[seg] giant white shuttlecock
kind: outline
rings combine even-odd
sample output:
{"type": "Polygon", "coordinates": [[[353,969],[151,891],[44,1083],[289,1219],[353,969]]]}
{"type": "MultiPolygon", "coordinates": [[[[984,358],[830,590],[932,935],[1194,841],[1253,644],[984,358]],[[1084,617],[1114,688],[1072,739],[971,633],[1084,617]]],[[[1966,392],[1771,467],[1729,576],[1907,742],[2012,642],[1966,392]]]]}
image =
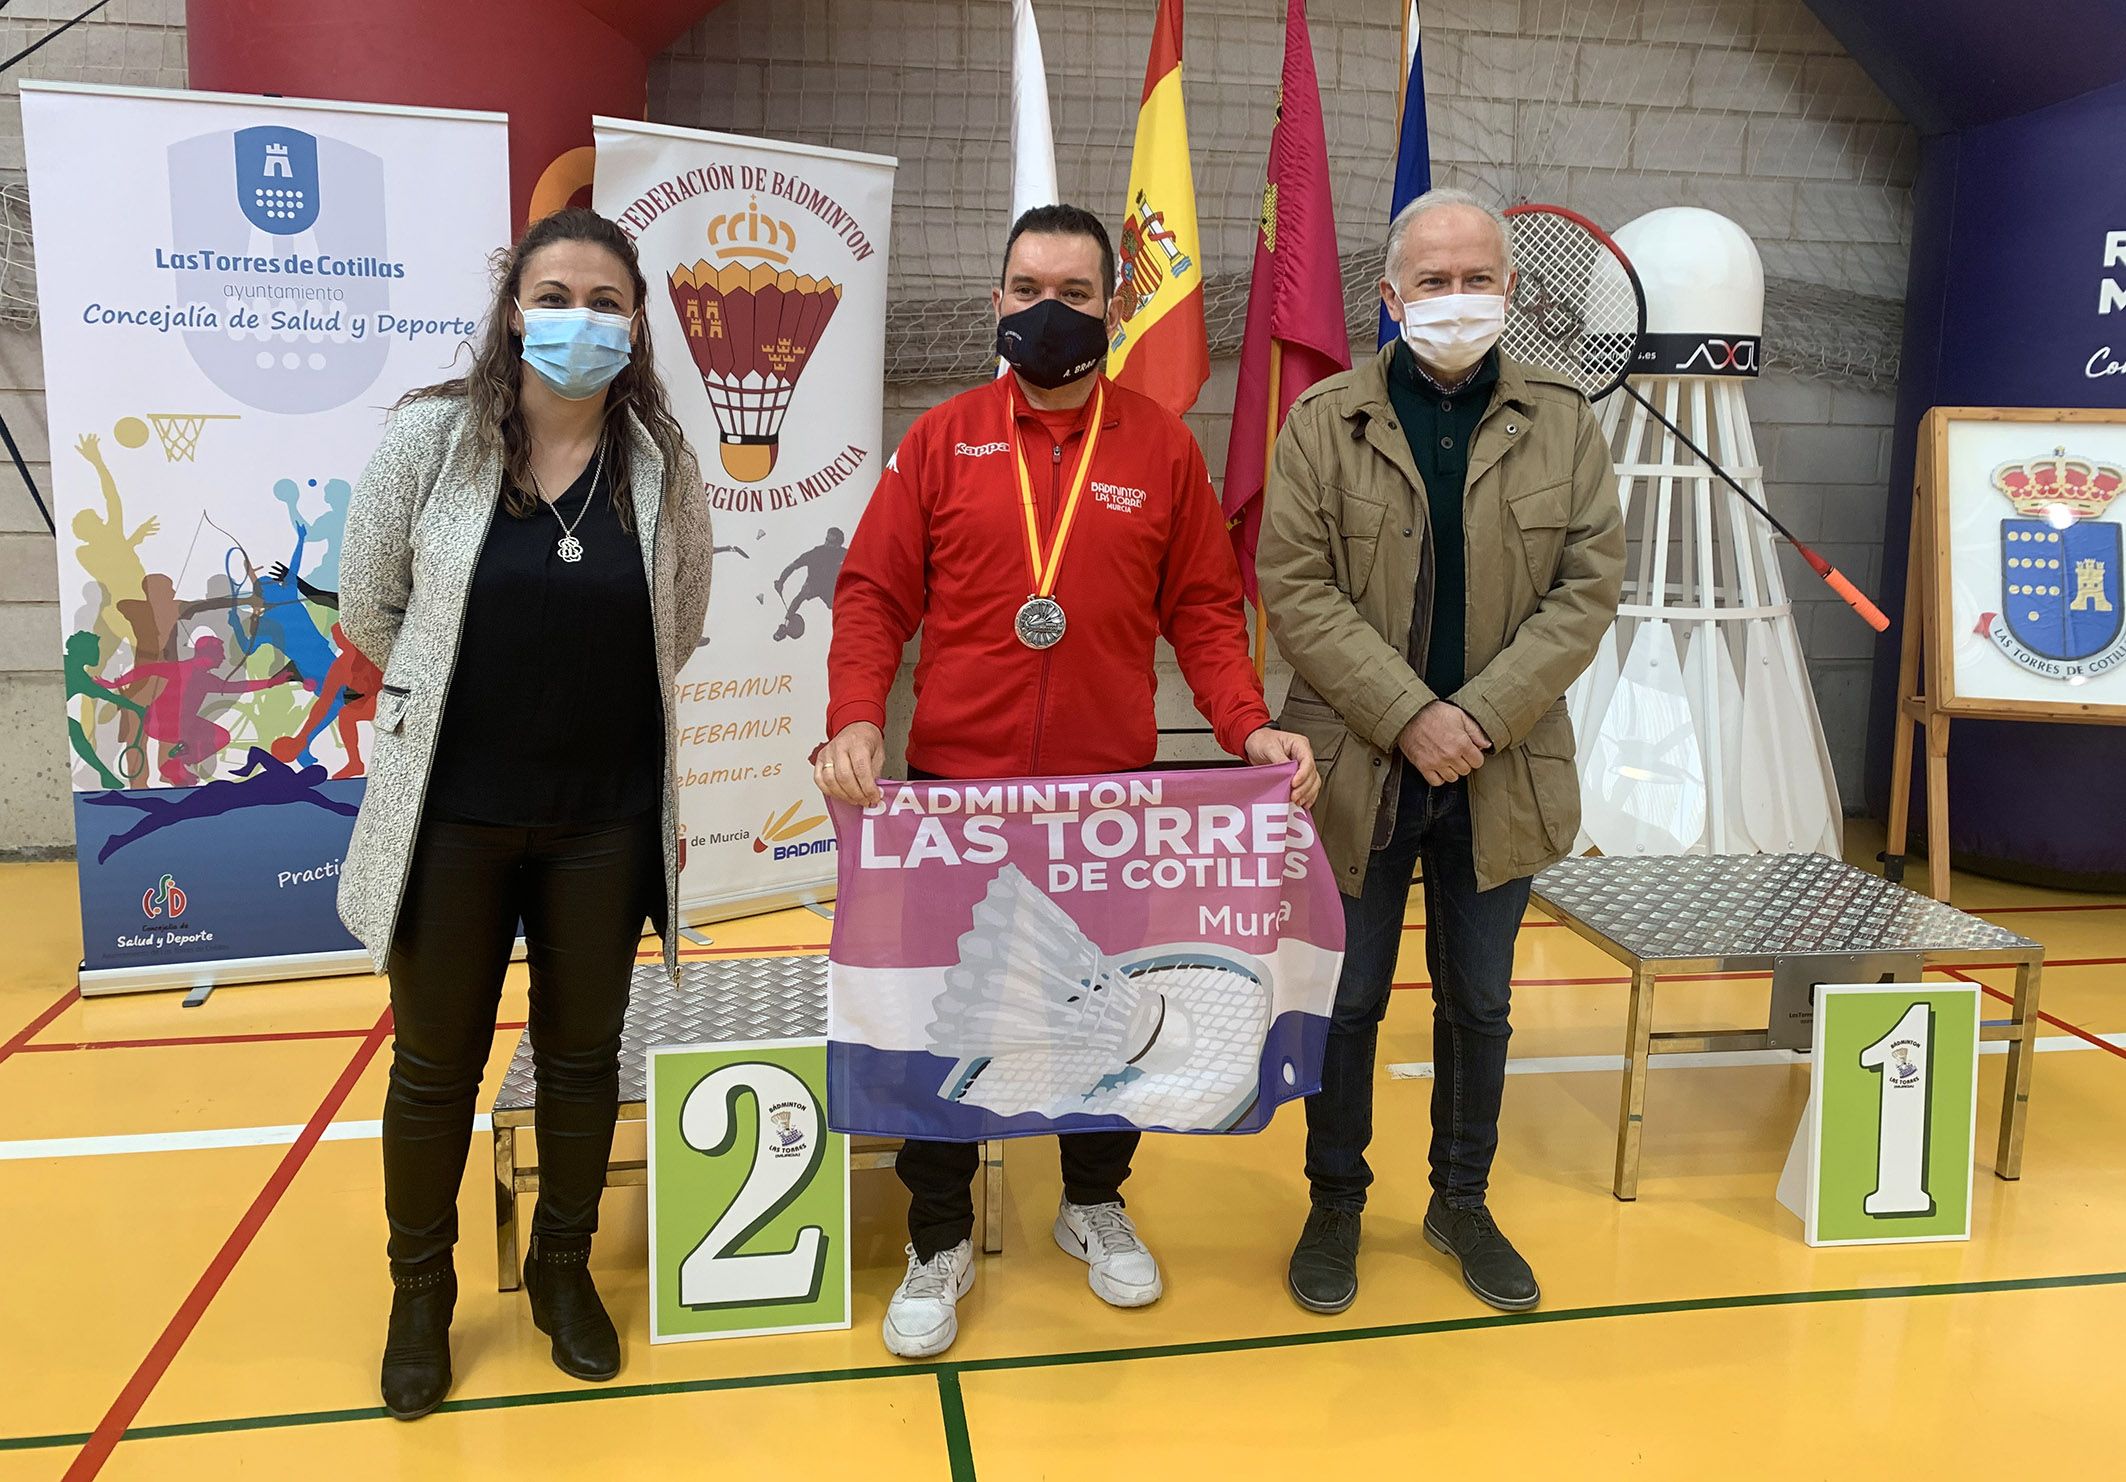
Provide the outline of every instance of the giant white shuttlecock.
{"type": "Polygon", "coordinates": [[[1142,1125],[1223,1126],[1247,1106],[1270,1013],[1265,966],[1220,948],[1151,949],[1119,962],[1103,953],[1059,906],[1014,867],[1006,866],[992,880],[959,944],[959,963],[946,970],[928,1033],[933,1050],[957,1062],[940,1094],[1005,1115],[1124,1115],[1142,1125]]]}
{"type": "Polygon", "coordinates": [[[1610,854],[1840,852],[1843,813],[1771,526],[1746,508],[1705,462],[1647,410],[1647,402],[1760,501],[1765,481],[1743,388],[1758,375],[1765,275],[1758,249],[1741,226],[1709,210],[1673,206],[1653,211],[1618,229],[1614,239],[1643,282],[1647,327],[1631,379],[1643,402],[1618,394],[1601,403],[1600,415],[1614,461],[1620,503],[1634,542],[1615,623],[1567,697],[1576,735],[1584,814],[1582,841],[1610,854]]]}

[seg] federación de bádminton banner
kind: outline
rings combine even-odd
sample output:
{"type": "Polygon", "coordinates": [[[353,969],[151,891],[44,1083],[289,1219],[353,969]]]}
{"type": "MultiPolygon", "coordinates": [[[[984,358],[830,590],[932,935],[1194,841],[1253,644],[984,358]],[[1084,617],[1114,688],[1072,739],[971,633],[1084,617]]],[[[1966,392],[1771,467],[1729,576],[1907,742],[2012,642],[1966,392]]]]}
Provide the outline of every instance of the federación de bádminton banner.
{"type": "Polygon", "coordinates": [[[1288,803],[1291,767],[1142,773],[1091,778],[883,784],[884,802],[865,811],[833,804],[841,874],[830,956],[829,1119],[836,1131],[960,1141],[1108,1128],[1253,1132],[1267,1126],[1278,1103],[1316,1091],[1344,941],[1343,906],[1310,817],[1288,803]]]}
{"type": "Polygon", "coordinates": [[[680,421],[698,455],[715,525],[715,575],[705,632],[677,690],[679,814],[685,842],[680,904],[696,920],[822,897],[832,888],[834,837],[811,780],[808,756],[823,732],[833,591],[850,535],[880,474],[884,333],[893,159],[602,118],[596,120],[595,206],[629,233],[640,253],[659,368],[680,421]]]}
{"type": "Polygon", "coordinates": [[[487,254],[509,239],[504,117],[25,82],[23,100],[50,429],[65,681],[87,988],[153,987],[367,967],[335,914],[338,874],[361,796],[379,675],[338,628],[338,570],[348,503],[393,401],[410,388],[442,379],[487,305],[487,254]]]}

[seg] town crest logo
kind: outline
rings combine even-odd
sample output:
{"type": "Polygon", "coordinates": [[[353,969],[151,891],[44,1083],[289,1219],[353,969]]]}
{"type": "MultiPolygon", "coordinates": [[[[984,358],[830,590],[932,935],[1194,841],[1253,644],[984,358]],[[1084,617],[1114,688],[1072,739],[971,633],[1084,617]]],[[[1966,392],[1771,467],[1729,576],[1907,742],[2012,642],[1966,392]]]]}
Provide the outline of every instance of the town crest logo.
{"type": "Polygon", "coordinates": [[[2122,590],[2122,526],[2106,516],[2126,479],[2126,470],[2069,455],[2061,447],[2051,455],[2003,465],[1993,472],[1992,486],[2013,504],[2017,515],[2001,525],[2002,608],[1982,615],[1976,629],[2012,661],[2038,675],[2073,682],[2110,672],[2126,661],[2126,590],[2122,590]]]}

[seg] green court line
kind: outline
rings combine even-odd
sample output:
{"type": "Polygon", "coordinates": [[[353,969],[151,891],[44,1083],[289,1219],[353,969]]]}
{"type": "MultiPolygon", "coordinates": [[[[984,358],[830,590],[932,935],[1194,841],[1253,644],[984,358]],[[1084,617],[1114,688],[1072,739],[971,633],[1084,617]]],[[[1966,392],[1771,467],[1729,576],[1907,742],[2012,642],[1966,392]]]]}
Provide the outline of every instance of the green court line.
{"type": "Polygon", "coordinates": [[[963,1400],[957,1372],[945,1367],[938,1372],[937,1379],[948,1453],[951,1482],[977,1482],[963,1400]]]}
{"type": "MultiPolygon", "coordinates": [[[[489,1396],[446,1401],[437,1414],[814,1384],[936,1376],[957,1400],[961,1375],[1215,1355],[1435,1335],[1476,1330],[1713,1311],[2126,1285],[2126,1270],[2066,1275],[1883,1287],[1759,1293],[1509,1313],[1356,1328],[1336,1328],[1142,1347],[1009,1356],[930,1364],[895,1364],[489,1396]]],[[[129,1428],[123,1439],[129,1441],[386,1419],[382,1407],[361,1407],[144,1426],[129,1428]]],[[[0,1452],[84,1445],[89,1432],[0,1438],[0,1452]]]]}

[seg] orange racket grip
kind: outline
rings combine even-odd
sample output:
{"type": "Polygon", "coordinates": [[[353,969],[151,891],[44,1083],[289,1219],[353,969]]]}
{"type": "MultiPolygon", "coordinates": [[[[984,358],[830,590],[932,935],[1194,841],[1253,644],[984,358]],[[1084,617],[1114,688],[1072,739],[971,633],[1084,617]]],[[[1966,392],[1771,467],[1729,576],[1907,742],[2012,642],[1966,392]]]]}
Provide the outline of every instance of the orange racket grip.
{"type": "Polygon", "coordinates": [[[1856,587],[1837,568],[1829,568],[1823,574],[1823,579],[1836,592],[1878,633],[1886,631],[1890,621],[1869,598],[1856,587]]]}

